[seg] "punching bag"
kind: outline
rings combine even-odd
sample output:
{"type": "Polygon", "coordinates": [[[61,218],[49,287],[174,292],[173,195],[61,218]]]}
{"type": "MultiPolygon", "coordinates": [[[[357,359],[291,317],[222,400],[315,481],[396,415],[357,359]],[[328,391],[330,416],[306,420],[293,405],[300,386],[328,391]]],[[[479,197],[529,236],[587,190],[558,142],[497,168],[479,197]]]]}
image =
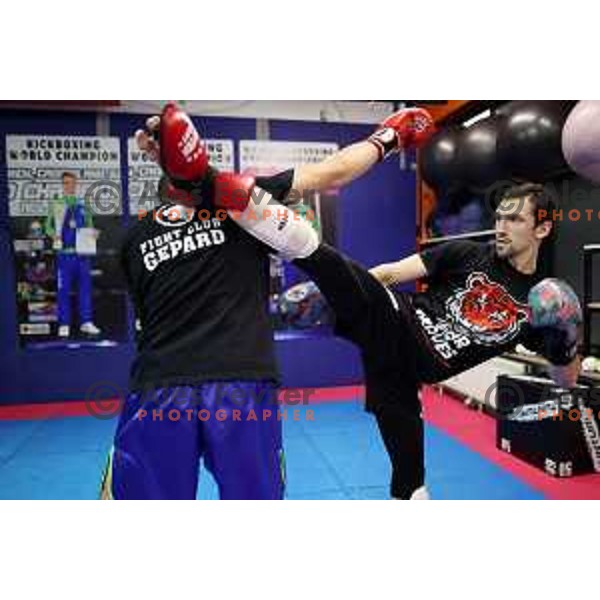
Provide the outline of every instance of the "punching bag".
{"type": "Polygon", "coordinates": [[[572,104],[564,101],[519,101],[510,103],[498,111],[503,118],[499,127],[497,144],[498,156],[500,162],[510,176],[516,179],[537,182],[541,182],[568,170],[568,166],[563,156],[561,142],[563,127],[572,104]]]}
{"type": "Polygon", "coordinates": [[[600,101],[581,101],[573,109],[568,117],[562,132],[562,146],[564,157],[573,171],[594,183],[600,183],[600,101]]]}
{"type": "Polygon", "coordinates": [[[507,177],[498,158],[497,149],[498,128],[501,118],[492,117],[479,122],[468,128],[463,132],[459,149],[459,163],[464,166],[464,180],[470,191],[475,194],[485,194],[492,185],[507,177]]]}
{"type": "Polygon", "coordinates": [[[458,129],[444,129],[435,134],[419,152],[419,165],[420,173],[425,182],[435,191],[437,195],[442,195],[450,191],[454,192],[464,187],[463,175],[464,173],[459,155],[459,147],[461,140],[462,131],[458,129]]]}

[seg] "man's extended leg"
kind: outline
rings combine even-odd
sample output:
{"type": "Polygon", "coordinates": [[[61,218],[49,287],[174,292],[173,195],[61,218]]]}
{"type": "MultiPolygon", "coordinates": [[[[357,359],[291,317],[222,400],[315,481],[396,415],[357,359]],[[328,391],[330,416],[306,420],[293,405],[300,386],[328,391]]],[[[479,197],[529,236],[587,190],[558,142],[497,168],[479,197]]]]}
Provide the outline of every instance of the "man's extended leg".
{"type": "MultiPolygon", "coordinates": [[[[369,409],[377,415],[378,424],[393,466],[392,496],[399,498],[410,498],[413,492],[423,485],[424,472],[423,429],[420,404],[418,399],[411,336],[407,335],[402,339],[397,339],[394,333],[401,334],[399,326],[401,318],[388,291],[363,267],[326,244],[318,244],[311,237],[311,224],[294,220],[293,213],[284,219],[263,219],[260,223],[259,239],[287,256],[315,282],[336,315],[336,332],[357,344],[361,348],[367,385],[367,404],[369,409]],[[407,393],[407,382],[415,382],[407,393]]],[[[241,219],[237,222],[252,235],[257,234],[257,227],[251,219],[241,219]]],[[[289,211],[280,205],[278,210],[289,211]]]]}
{"type": "Polygon", "coordinates": [[[359,315],[368,304],[369,300],[360,275],[365,275],[369,284],[374,283],[379,289],[383,290],[382,286],[362,268],[336,250],[325,244],[321,244],[313,227],[307,220],[299,218],[296,213],[276,200],[266,191],[255,188],[244,209],[240,211],[229,210],[228,214],[242,229],[280,254],[284,258],[293,262],[313,279],[335,312],[338,319],[352,318],[359,315]],[[358,267],[358,275],[353,267],[358,267]]]}
{"type": "MultiPolygon", "coordinates": [[[[354,321],[367,318],[367,311],[371,301],[369,285],[366,279],[371,277],[365,269],[359,266],[335,249],[325,244],[320,244],[318,248],[308,257],[293,262],[314,281],[334,312],[337,321],[354,321]]],[[[373,282],[384,292],[382,286],[373,277],[373,282]]]]}

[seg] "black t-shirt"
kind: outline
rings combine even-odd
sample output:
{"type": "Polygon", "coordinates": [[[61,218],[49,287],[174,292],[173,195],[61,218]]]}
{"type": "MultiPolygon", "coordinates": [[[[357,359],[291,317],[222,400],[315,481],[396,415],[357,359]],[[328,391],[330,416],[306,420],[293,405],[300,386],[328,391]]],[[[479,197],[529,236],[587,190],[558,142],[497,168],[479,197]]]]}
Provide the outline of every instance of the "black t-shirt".
{"type": "MultiPolygon", "coordinates": [[[[222,212],[212,209],[213,186],[209,177],[202,194],[202,205],[210,213],[185,209],[172,204],[166,204],[135,224],[127,233],[121,251],[121,263],[126,277],[140,327],[137,337],[137,356],[132,366],[130,382],[132,389],[181,384],[191,384],[214,380],[278,380],[272,332],[268,310],[269,278],[269,248],[246,233],[222,212]]],[[[257,184],[277,198],[285,196],[291,187],[293,172],[289,171],[270,178],[257,178],[257,184]]]]}
{"type": "Polygon", "coordinates": [[[427,290],[423,293],[399,295],[399,300],[409,307],[415,336],[422,351],[417,355],[419,372],[424,381],[436,381],[455,375],[514,348],[519,342],[536,351],[539,345],[528,324],[527,297],[531,288],[543,278],[539,273],[528,275],[515,270],[508,261],[497,256],[494,244],[460,241],[441,245],[425,251],[420,255],[427,269],[427,290]]]}

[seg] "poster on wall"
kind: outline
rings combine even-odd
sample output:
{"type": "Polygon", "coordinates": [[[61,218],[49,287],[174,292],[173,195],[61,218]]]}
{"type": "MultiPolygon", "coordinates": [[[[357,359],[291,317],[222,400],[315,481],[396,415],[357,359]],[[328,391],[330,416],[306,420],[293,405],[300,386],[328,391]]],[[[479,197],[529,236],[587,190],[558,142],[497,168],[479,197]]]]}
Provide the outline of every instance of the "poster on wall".
{"type": "MultiPolygon", "coordinates": [[[[159,166],[149,159],[148,155],[139,150],[134,138],[129,138],[128,143],[128,187],[129,213],[132,217],[139,218],[144,216],[156,208],[159,202],[157,197],[158,185],[161,175],[161,170],[159,166]]],[[[205,139],[205,143],[208,151],[210,164],[219,171],[234,171],[234,145],[233,140],[221,139],[205,139]]]]}
{"type": "MultiPolygon", "coordinates": [[[[299,269],[274,256],[271,260],[271,280],[270,309],[273,321],[280,337],[289,334],[318,334],[330,332],[331,315],[317,288],[299,269]]],[[[241,140],[240,145],[240,171],[244,174],[267,176],[304,164],[317,163],[338,151],[339,147],[336,143],[309,142],[241,140]]],[[[304,194],[302,204],[294,210],[311,223],[317,232],[320,239],[335,246],[337,190],[330,190],[326,192],[309,192],[304,194]]]]}
{"type": "Polygon", "coordinates": [[[46,347],[70,345],[109,345],[127,338],[127,309],[124,283],[119,273],[117,254],[122,231],[122,204],[119,139],[111,137],[80,136],[10,135],[6,139],[6,162],[8,174],[9,204],[17,285],[18,333],[21,344],[28,347],[46,347]]]}

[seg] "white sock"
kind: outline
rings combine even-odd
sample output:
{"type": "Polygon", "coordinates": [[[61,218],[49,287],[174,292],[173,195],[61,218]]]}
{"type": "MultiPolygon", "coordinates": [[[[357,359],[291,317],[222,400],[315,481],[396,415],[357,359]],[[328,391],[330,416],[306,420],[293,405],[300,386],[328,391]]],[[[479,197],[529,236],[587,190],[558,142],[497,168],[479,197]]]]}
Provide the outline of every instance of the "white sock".
{"type": "Polygon", "coordinates": [[[425,486],[418,488],[412,495],[410,499],[411,500],[429,500],[431,499],[427,490],[425,486]]]}

